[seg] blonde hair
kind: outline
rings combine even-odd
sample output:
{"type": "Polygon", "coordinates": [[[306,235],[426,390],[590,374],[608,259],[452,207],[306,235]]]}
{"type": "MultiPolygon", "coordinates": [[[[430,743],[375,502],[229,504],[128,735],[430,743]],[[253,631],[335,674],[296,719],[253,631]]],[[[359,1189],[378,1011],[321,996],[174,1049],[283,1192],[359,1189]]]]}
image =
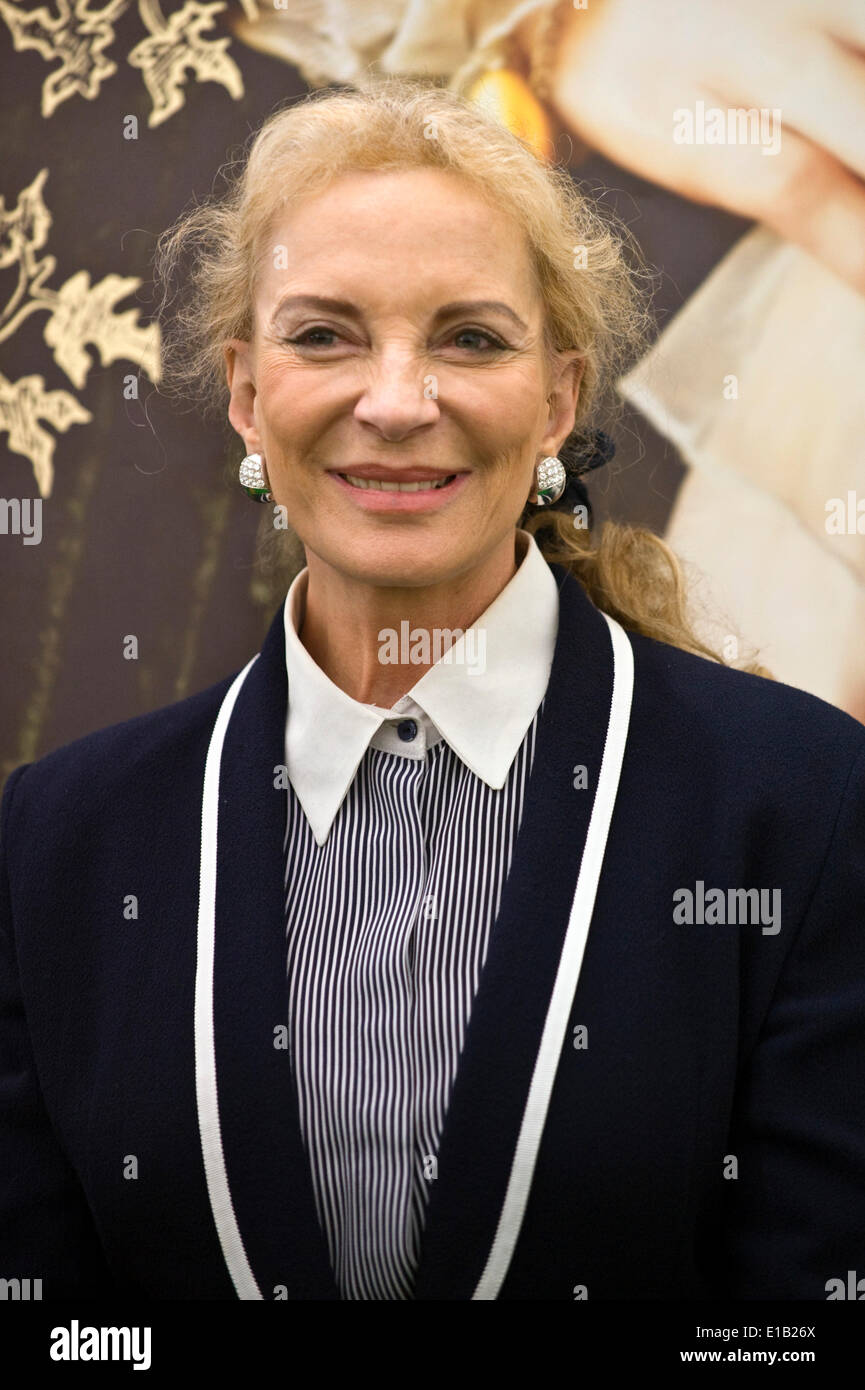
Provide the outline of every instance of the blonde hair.
{"type": "MultiPolygon", "coordinates": [[[[228,188],[184,213],[158,239],[154,265],[163,292],[158,314],[165,320],[162,390],[192,398],[203,414],[225,418],[228,395],[222,346],[232,338],[253,339],[255,290],[262,258],[269,253],[268,232],[284,210],[319,192],[344,172],[436,168],[462,176],[495,212],[504,209],[524,230],[537,287],[545,307],[544,343],[551,362],[557,352],[578,348],[585,362],[573,429],[559,453],[580,450],[591,428],[610,424],[623,408],[615,393],[615,380],[650,340],[650,316],[642,282],[648,274],[638,248],[625,227],[603,213],[578,189],[567,169],[544,163],[527,144],[478,107],[448,89],[421,80],[387,77],[370,81],[361,89],[319,90],[274,112],[252,138],[248,153],[221,169],[228,188]],[[171,289],[175,280],[183,287],[179,298],[171,289]]],[[[594,603],[631,630],[728,665],[725,658],[702,641],[690,625],[682,566],[669,545],[646,528],[606,521],[598,538],[574,526],[573,516],[551,510],[521,517],[520,524],[535,534],[546,558],[567,568],[582,584],[594,603]]],[[[753,662],[743,669],[769,674],[753,662]]]]}

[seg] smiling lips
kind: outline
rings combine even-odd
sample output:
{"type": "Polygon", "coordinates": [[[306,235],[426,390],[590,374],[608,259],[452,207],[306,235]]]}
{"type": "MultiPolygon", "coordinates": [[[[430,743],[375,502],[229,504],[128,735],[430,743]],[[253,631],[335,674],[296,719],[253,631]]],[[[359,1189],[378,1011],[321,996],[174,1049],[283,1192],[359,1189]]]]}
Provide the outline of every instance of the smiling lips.
{"type": "Polygon", "coordinates": [[[338,475],[355,488],[372,488],[376,491],[393,492],[426,492],[433,488],[441,488],[456,477],[456,473],[445,473],[439,468],[387,468],[377,463],[361,463],[338,475]]]}
{"type": "Polygon", "coordinates": [[[360,476],[342,474],[346,481],[354,487],[384,491],[414,492],[435,490],[447,485],[456,475],[446,475],[437,479],[410,481],[398,481],[364,478],[360,476]]]}
{"type": "Polygon", "coordinates": [[[332,476],[355,493],[359,502],[374,505],[379,508],[397,501],[394,496],[386,505],[383,494],[396,494],[407,499],[399,504],[401,510],[407,506],[418,507],[430,504],[435,496],[436,502],[461,484],[467,473],[447,473],[442,470],[426,468],[391,469],[381,465],[356,465],[345,471],[330,470],[332,476]]]}

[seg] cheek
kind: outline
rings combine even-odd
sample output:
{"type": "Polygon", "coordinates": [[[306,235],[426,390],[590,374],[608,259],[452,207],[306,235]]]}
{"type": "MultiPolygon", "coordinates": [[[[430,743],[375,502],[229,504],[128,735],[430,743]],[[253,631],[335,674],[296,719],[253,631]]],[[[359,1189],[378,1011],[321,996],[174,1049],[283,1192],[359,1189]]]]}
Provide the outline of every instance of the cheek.
{"type": "Polygon", "coordinates": [[[295,474],[294,465],[313,452],[321,433],[320,418],[310,407],[304,393],[295,386],[290,386],[283,378],[271,389],[262,383],[256,398],[256,420],[270,467],[278,472],[295,474]]]}
{"type": "Polygon", "coordinates": [[[483,424],[473,433],[481,456],[486,458],[490,466],[486,469],[493,487],[510,495],[529,491],[532,485],[534,466],[539,456],[532,444],[542,422],[538,407],[538,384],[536,380],[528,382],[518,375],[516,380],[510,379],[507,389],[488,393],[484,408],[483,424]]]}
{"type": "Polygon", "coordinates": [[[274,435],[289,442],[295,433],[305,429],[307,420],[314,415],[315,383],[303,369],[286,363],[285,359],[275,354],[263,351],[258,358],[256,376],[256,404],[265,427],[274,435]]]}
{"type": "MultiPolygon", "coordinates": [[[[457,379],[454,384],[460,411],[466,418],[482,422],[485,429],[498,435],[506,443],[524,439],[537,426],[539,415],[539,395],[543,387],[532,365],[523,362],[496,366],[479,372],[474,380],[457,379]]],[[[440,390],[442,397],[451,383],[443,378],[440,390]]]]}
{"type": "Polygon", "coordinates": [[[498,399],[498,408],[490,411],[481,426],[473,432],[481,455],[485,455],[494,466],[494,472],[504,468],[511,476],[525,469],[534,459],[532,441],[537,432],[537,402],[510,398],[504,393],[498,399]]]}

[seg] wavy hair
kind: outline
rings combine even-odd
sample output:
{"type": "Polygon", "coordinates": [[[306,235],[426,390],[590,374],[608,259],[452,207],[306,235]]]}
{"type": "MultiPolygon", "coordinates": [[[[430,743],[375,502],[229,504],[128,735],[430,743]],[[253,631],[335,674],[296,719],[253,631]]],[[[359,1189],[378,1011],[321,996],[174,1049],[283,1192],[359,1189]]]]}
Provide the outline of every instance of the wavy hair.
{"type": "MultiPolygon", "coordinates": [[[[581,451],[591,429],[611,425],[624,406],[614,390],[618,375],[645,350],[651,338],[647,267],[627,228],[588,198],[565,168],[543,162],[530,146],[477,105],[429,81],[387,76],[350,89],[321,89],[276,110],[250,138],[247,149],[218,172],[227,187],[181,214],[158,239],[153,268],[162,293],[157,315],[163,320],[163,392],[191,399],[203,416],[218,416],[225,424],[228,395],[222,347],[229,339],[253,337],[255,289],[274,220],[345,172],[435,168],[459,174],[496,210],[504,210],[524,229],[536,284],[545,307],[544,343],[551,364],[557,352],[578,348],[585,363],[572,431],[559,452],[581,451]]],[[[724,664],[735,665],[697,636],[688,614],[687,588],[681,563],[670,547],[649,529],[606,520],[598,537],[574,526],[572,516],[550,509],[524,513],[519,523],[534,534],[545,557],[572,572],[595,604],[631,630],[724,664]]],[[[297,570],[303,558],[294,535],[273,541],[282,546],[282,567],[297,570]]],[[[752,661],[742,668],[768,677],[766,669],[752,661]]],[[[272,547],[264,568],[280,568],[272,547]]]]}

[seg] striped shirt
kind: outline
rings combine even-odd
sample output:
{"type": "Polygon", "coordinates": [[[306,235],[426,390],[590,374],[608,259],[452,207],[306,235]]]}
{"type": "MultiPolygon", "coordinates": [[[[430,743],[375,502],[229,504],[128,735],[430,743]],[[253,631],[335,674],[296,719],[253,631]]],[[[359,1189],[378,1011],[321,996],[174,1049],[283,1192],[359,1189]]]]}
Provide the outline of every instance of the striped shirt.
{"type": "Polygon", "coordinates": [[[428,1198],[437,1174],[437,1152],[465,1033],[519,829],[556,630],[558,598],[554,579],[536,547],[528,549],[512,581],[478,622],[494,640],[488,670],[473,676],[458,665],[433,667],[390,711],[359,704],[332,685],[303,649],[299,639],[306,571],[294,582],[286,603],[286,652],[290,689],[287,728],[286,930],[290,1056],[318,1214],[341,1295],[346,1299],[410,1299],[428,1198]],[[483,755],[483,732],[462,728],[436,690],[457,694],[481,674],[493,678],[486,703],[511,756],[504,771],[483,755]],[[322,767],[323,734],[332,719],[340,733],[335,746],[344,750],[340,799],[326,823],[303,772],[322,767]],[[310,685],[316,686],[318,721],[315,744],[291,738],[293,709],[302,728],[310,685]],[[510,679],[513,644],[527,620],[534,628],[518,683],[510,679]],[[366,745],[355,764],[352,722],[362,718],[366,745]]]}

